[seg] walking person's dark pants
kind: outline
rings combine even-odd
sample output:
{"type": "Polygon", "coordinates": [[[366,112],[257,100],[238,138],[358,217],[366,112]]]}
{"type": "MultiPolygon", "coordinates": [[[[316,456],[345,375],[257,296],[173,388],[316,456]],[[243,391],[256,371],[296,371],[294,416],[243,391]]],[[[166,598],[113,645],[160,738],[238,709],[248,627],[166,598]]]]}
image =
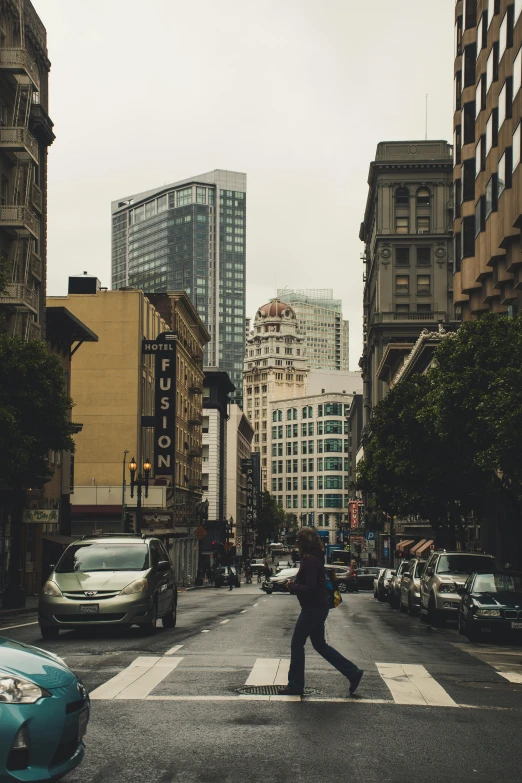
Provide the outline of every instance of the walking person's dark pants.
{"type": "Polygon", "coordinates": [[[351,681],[354,676],[359,673],[359,668],[327,643],[325,639],[325,623],[329,610],[325,607],[315,609],[302,609],[294,630],[291,643],[291,658],[288,682],[289,686],[298,690],[303,690],[305,682],[305,654],[304,647],[309,636],[313,647],[321,656],[351,681]]]}

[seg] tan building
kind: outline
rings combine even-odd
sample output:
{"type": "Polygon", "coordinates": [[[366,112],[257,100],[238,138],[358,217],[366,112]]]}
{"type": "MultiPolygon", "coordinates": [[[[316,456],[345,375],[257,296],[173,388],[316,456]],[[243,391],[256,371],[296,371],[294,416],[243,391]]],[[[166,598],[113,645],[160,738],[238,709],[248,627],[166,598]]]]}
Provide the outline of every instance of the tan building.
{"type": "Polygon", "coordinates": [[[54,141],[53,125],[48,115],[48,76],[50,64],[47,54],[46,31],[29,0],[7,0],[0,5],[0,252],[1,274],[6,280],[5,290],[0,293],[0,312],[7,317],[8,333],[30,340],[43,338],[46,276],[47,148],[54,141]]]}
{"type": "Polygon", "coordinates": [[[454,183],[455,195],[454,218],[455,249],[454,302],[464,321],[475,318],[485,311],[515,312],[522,300],[520,289],[522,285],[522,250],[520,232],[522,224],[522,169],[521,163],[522,93],[522,2],[509,0],[469,0],[465,3],[459,0],[455,9],[456,50],[455,54],[454,133],[454,183]]]}
{"type": "MultiPolygon", "coordinates": [[[[122,506],[135,507],[137,498],[130,499],[128,463],[135,456],[139,469],[153,454],[153,431],[150,418],[154,413],[154,387],[155,375],[154,356],[142,355],[142,339],[155,339],[160,333],[171,330],[177,332],[175,479],[156,479],[152,470],[148,498],[142,500],[145,509],[170,511],[179,525],[173,532],[188,532],[191,507],[185,502],[176,504],[175,498],[193,493],[196,498],[201,482],[202,360],[206,332],[187,296],[176,292],[166,296],[161,305],[170,322],[163,318],[142,291],[131,289],[113,291],[101,290],[96,278],[70,278],[70,290],[78,290],[85,283],[90,293],[71,293],[66,297],[54,297],[47,300],[50,306],[65,306],[81,320],[86,319],[99,339],[99,343],[86,345],[74,357],[71,394],[75,404],[74,415],[84,426],[77,438],[75,461],[74,492],[72,499],[74,533],[89,533],[94,529],[121,530],[122,506]]],[[[144,514],[144,530],[153,525],[144,514]]]]}
{"type": "Polygon", "coordinates": [[[238,556],[245,556],[245,539],[247,516],[247,477],[244,467],[244,460],[250,459],[251,453],[251,446],[254,434],[253,427],[239,406],[232,404],[229,409],[229,418],[227,424],[227,519],[234,518],[232,543],[241,548],[243,552],[238,552],[238,556]],[[238,537],[241,541],[242,547],[238,541],[238,537]]]}
{"type": "Polygon", "coordinates": [[[244,386],[244,409],[254,428],[254,438],[252,450],[261,452],[261,487],[263,491],[269,490],[269,470],[268,457],[270,416],[269,403],[274,401],[302,396],[306,393],[306,381],[309,369],[306,360],[305,337],[300,334],[296,315],[291,306],[275,298],[258,310],[255,317],[252,330],[248,338],[245,357],[243,382],[244,386]]]}

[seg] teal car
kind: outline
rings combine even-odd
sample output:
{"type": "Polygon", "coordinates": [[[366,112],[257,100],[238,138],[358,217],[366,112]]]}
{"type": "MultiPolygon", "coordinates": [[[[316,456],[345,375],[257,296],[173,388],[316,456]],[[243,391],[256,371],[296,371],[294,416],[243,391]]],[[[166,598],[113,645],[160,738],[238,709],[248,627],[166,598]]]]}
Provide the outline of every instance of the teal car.
{"type": "Polygon", "coordinates": [[[89,718],[89,697],[82,683],[60,658],[43,650],[0,637],[0,783],[57,781],[80,764],[84,755],[84,737],[89,718]]]}

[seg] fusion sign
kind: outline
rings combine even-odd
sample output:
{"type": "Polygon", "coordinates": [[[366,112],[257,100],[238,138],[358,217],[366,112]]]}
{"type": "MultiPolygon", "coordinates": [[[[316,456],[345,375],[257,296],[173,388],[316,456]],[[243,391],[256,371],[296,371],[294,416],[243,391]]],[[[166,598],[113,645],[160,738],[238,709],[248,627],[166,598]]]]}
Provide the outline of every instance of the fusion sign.
{"type": "Polygon", "coordinates": [[[155,403],[154,426],[154,476],[172,476],[174,472],[175,452],[176,408],[176,378],[177,334],[170,332],[162,332],[155,340],[144,339],[142,345],[142,354],[155,355],[155,403]]]}

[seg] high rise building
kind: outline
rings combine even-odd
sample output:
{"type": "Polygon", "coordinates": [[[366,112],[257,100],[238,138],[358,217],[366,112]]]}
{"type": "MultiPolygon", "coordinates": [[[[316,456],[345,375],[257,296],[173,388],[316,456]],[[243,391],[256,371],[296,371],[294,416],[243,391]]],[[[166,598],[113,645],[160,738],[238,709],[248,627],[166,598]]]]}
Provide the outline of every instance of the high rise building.
{"type": "Polygon", "coordinates": [[[432,331],[442,322],[448,330],[456,326],[452,296],[453,247],[452,234],[452,148],[446,141],[399,141],[378,143],[375,161],[370,164],[368,199],[359,238],[365,243],[363,354],[360,364],[363,371],[365,424],[373,406],[383,398],[388,390],[391,366],[410,351],[422,330],[428,328],[432,331]]]}
{"type": "Polygon", "coordinates": [[[483,311],[506,313],[515,311],[522,303],[522,250],[520,230],[522,223],[521,194],[522,180],[521,151],[522,117],[522,0],[468,0],[456,3],[455,17],[454,174],[454,232],[455,238],[454,287],[454,302],[464,321],[479,317],[483,311]]]}
{"type": "Polygon", "coordinates": [[[311,369],[342,370],[349,371],[349,321],[343,320],[342,311],[342,300],[333,298],[333,289],[282,289],[277,292],[278,297],[282,297],[293,309],[296,315],[301,333],[305,337],[308,364],[311,369]]]}
{"type": "Polygon", "coordinates": [[[205,365],[218,367],[228,374],[237,391],[233,401],[242,404],[242,372],[245,346],[246,224],[246,174],[220,170],[215,171],[112,201],[112,288],[135,287],[150,293],[182,289],[188,294],[211,335],[205,354],[205,365]]]}
{"type": "Polygon", "coordinates": [[[259,308],[254,319],[253,328],[247,341],[247,347],[244,364],[244,394],[246,415],[254,427],[254,436],[252,450],[261,454],[261,489],[269,492],[269,465],[268,461],[270,408],[269,402],[277,400],[303,396],[306,392],[306,379],[308,371],[304,336],[300,335],[295,311],[286,303],[275,297],[268,303],[259,308]]]}
{"type": "Polygon", "coordinates": [[[8,333],[30,340],[43,339],[46,278],[47,148],[54,141],[53,124],[48,115],[48,75],[50,67],[47,51],[46,30],[29,0],[11,0],[0,4],[0,274],[5,283],[0,291],[0,314],[4,316],[8,333]]]}

